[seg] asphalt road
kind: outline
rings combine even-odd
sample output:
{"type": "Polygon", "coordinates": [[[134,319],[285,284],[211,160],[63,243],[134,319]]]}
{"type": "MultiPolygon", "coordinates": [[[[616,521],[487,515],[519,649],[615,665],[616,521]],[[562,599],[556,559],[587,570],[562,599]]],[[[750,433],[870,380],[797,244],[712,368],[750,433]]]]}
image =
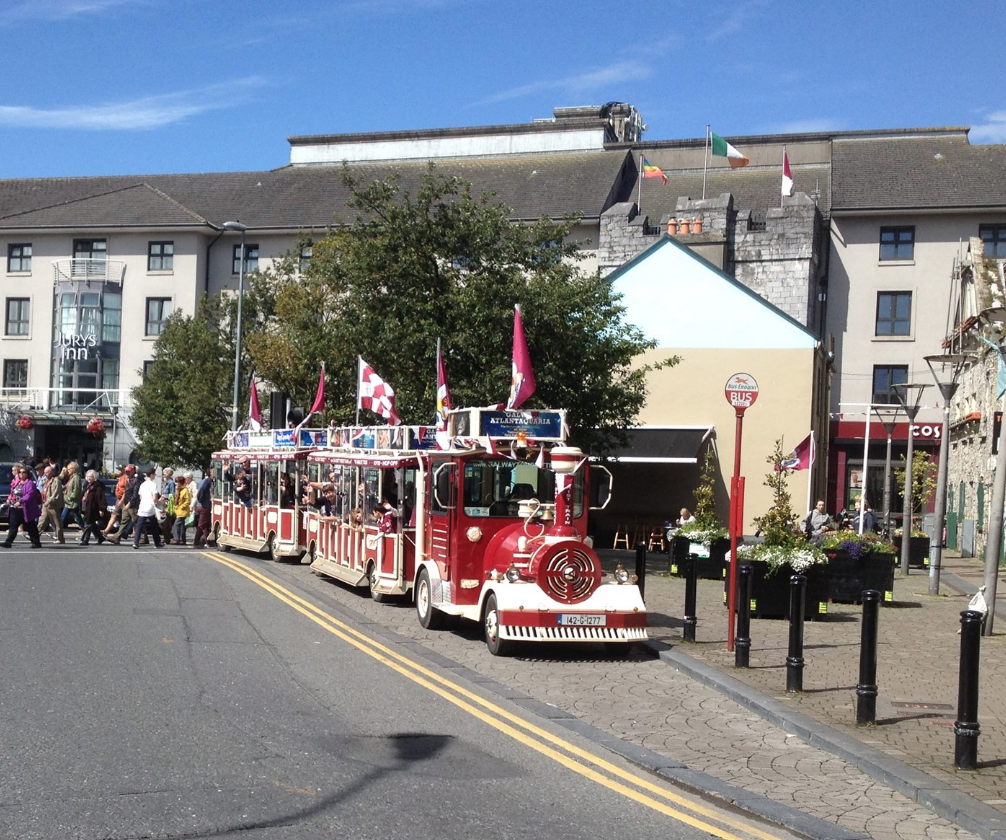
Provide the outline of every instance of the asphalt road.
{"type": "Polygon", "coordinates": [[[248,557],[172,549],[81,548],[73,544],[33,552],[20,544],[0,557],[0,710],[3,765],[0,786],[0,838],[185,838],[234,836],[244,838],[519,838],[692,838],[711,834],[726,839],[771,840],[786,833],[710,807],[520,707],[385,645],[327,599],[272,574],[269,564],[248,557]]]}

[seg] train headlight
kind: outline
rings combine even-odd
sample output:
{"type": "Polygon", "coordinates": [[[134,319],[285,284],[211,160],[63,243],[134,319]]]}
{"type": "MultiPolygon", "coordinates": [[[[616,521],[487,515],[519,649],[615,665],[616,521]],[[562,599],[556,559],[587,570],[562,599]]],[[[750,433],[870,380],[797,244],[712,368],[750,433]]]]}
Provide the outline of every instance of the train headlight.
{"type": "Polygon", "coordinates": [[[519,581],[521,577],[520,571],[518,569],[515,565],[512,564],[506,571],[505,576],[510,583],[515,583],[519,581]]]}
{"type": "Polygon", "coordinates": [[[629,579],[629,572],[620,565],[616,569],[614,575],[616,582],[620,584],[628,583],[629,579]]]}

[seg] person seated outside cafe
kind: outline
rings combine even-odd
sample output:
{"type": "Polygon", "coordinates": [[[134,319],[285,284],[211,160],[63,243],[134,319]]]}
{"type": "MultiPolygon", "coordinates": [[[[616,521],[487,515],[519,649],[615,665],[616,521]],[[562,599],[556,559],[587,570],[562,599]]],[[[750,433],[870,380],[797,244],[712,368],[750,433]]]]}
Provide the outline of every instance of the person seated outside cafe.
{"type": "Polygon", "coordinates": [[[866,533],[871,532],[876,532],[878,523],[877,518],[870,507],[869,503],[864,497],[860,497],[857,501],[854,515],[850,519],[848,526],[853,531],[866,533]]]}

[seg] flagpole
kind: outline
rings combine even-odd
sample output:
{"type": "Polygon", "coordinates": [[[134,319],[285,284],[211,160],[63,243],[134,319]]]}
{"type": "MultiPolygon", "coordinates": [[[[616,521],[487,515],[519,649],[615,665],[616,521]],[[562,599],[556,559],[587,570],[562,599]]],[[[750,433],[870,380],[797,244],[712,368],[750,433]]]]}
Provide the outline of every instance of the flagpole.
{"type": "Polygon", "coordinates": [[[641,214],[641,186],[644,175],[642,162],[643,156],[640,151],[638,171],[639,173],[637,188],[637,212],[641,214]]]}
{"type": "Polygon", "coordinates": [[[358,426],[360,422],[359,418],[359,414],[361,407],[361,392],[360,387],[362,375],[362,369],[363,363],[362,356],[358,356],[357,390],[356,420],[354,424],[358,426]]]}
{"type": "Polygon", "coordinates": [[[812,428],[810,435],[811,442],[810,447],[808,473],[807,498],[807,503],[806,508],[808,511],[812,509],[812,498],[813,478],[814,462],[816,459],[816,455],[814,439],[814,432],[812,428]]]}
{"type": "MultiPolygon", "coordinates": [[[[783,158],[783,176],[785,179],[785,165],[787,157],[787,147],[784,143],[783,158]]],[[[780,207],[784,206],[784,197],[781,192],[780,197],[780,207]]]]}
{"type": "Polygon", "coordinates": [[[709,148],[711,124],[707,124],[706,131],[704,155],[703,181],[702,194],[702,198],[704,201],[706,194],[706,179],[709,154],[709,148]]]}

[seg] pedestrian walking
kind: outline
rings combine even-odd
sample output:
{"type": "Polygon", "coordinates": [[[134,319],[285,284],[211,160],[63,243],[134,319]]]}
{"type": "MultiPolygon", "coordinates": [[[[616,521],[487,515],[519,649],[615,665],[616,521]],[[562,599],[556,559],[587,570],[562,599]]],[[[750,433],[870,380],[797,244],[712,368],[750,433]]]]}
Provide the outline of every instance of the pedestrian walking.
{"type": "Polygon", "coordinates": [[[139,501],[138,492],[141,482],[134,465],[130,464],[124,468],[124,474],[128,477],[122,497],[122,505],[119,528],[109,538],[109,542],[119,545],[123,537],[128,538],[135,528],[139,501]]]}
{"type": "Polygon", "coordinates": [[[199,548],[204,547],[210,535],[211,527],[211,509],[212,487],[215,474],[212,468],[205,472],[203,478],[199,483],[196,493],[196,528],[194,533],[193,546],[199,548]]]}
{"type": "Polygon", "coordinates": [[[5,548],[11,548],[19,529],[23,529],[30,539],[32,548],[42,548],[37,525],[41,509],[41,493],[26,466],[20,466],[18,472],[18,480],[16,484],[12,483],[9,517],[9,526],[5,540],[0,545],[5,548]]]}
{"type": "Polygon", "coordinates": [[[82,496],[81,507],[85,524],[80,540],[81,545],[88,545],[92,534],[99,545],[106,541],[101,529],[104,518],[107,514],[104,489],[98,480],[97,472],[92,469],[87,471],[84,491],[82,496]]]}
{"type": "Polygon", "coordinates": [[[162,471],[163,486],[161,491],[164,502],[164,515],[159,524],[163,540],[167,544],[171,544],[172,531],[175,519],[174,505],[176,489],[176,483],[174,477],[174,470],[170,467],[165,467],[162,471]]]}
{"type": "Polygon", "coordinates": [[[137,495],[138,501],[136,511],[137,520],[133,538],[133,548],[138,550],[141,536],[148,532],[152,535],[155,547],[160,548],[162,544],[157,518],[157,503],[159,496],[155,480],[156,474],[156,469],[152,467],[147,470],[145,479],[139,484],[137,495]]]}
{"type": "Polygon", "coordinates": [[[187,531],[187,518],[192,510],[192,497],[189,482],[191,474],[179,475],[176,481],[176,486],[174,506],[175,520],[172,533],[175,543],[181,545],[186,545],[187,531]]]}
{"type": "Polygon", "coordinates": [[[64,530],[69,520],[73,520],[82,532],[85,527],[85,521],[81,514],[81,503],[84,489],[79,464],[74,461],[68,464],[66,468],[68,476],[64,484],[64,507],[62,517],[62,523],[64,530]]]}
{"type": "Polygon", "coordinates": [[[62,515],[64,507],[64,495],[63,484],[55,467],[50,465],[45,468],[44,475],[44,483],[42,491],[44,501],[41,514],[41,523],[45,525],[51,525],[55,534],[54,539],[61,544],[65,542],[62,521],[62,515]]]}

